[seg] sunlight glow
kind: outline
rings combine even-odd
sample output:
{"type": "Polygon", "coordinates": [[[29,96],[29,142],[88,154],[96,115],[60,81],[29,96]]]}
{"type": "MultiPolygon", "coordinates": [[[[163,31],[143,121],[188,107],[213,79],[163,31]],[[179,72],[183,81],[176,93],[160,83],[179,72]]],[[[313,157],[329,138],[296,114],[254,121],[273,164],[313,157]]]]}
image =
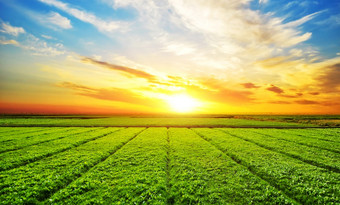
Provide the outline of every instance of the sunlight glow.
{"type": "Polygon", "coordinates": [[[169,96],[169,98],[167,100],[170,106],[173,111],[181,113],[185,113],[195,111],[200,104],[201,103],[197,100],[185,94],[177,94],[175,95],[169,96]]]}

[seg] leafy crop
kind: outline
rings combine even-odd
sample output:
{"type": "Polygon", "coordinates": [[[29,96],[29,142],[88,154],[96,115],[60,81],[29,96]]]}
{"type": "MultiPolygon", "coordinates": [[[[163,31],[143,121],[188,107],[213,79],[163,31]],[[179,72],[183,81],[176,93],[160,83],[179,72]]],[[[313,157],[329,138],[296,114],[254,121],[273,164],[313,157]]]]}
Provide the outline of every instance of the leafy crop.
{"type": "Polygon", "coordinates": [[[171,182],[171,201],[177,204],[269,204],[292,204],[294,201],[286,197],[279,191],[258,177],[253,175],[249,170],[234,161],[222,152],[190,130],[183,128],[170,128],[169,134],[170,138],[171,156],[170,170],[171,182]]]}
{"type": "Polygon", "coordinates": [[[107,129],[94,132],[92,138],[98,136],[100,137],[94,140],[69,150],[47,158],[10,170],[1,172],[1,183],[0,200],[3,204],[34,203],[48,199],[53,193],[66,186],[76,178],[81,176],[83,172],[85,172],[106,158],[125,143],[132,139],[138,133],[144,129],[140,128],[131,128],[119,131],[117,128],[107,128],[107,129]]]}
{"type": "Polygon", "coordinates": [[[49,201],[55,203],[67,203],[76,204],[83,202],[90,204],[106,203],[107,204],[165,204],[167,199],[166,188],[167,138],[167,133],[166,128],[150,128],[143,132],[103,162],[99,164],[88,173],[54,195],[49,201]]]}
{"type": "Polygon", "coordinates": [[[216,129],[198,128],[194,130],[198,133],[236,161],[247,167],[254,173],[270,183],[297,201],[304,204],[322,204],[333,203],[335,204],[340,203],[339,195],[340,197],[340,175],[327,170],[303,162],[299,160],[283,154],[274,152],[265,148],[259,146],[251,142],[249,142],[216,129]]]}
{"type": "Polygon", "coordinates": [[[0,118],[0,126],[68,126],[160,126],[158,127],[167,126],[179,126],[184,127],[193,126],[197,127],[204,126],[219,126],[242,127],[289,127],[310,126],[308,125],[302,125],[297,123],[281,122],[275,122],[255,120],[247,119],[225,118],[210,118],[188,117],[183,118],[179,117],[171,118],[137,117],[139,118],[129,117],[105,117],[107,118],[79,119],[75,119],[51,118],[47,119],[41,118],[0,118]]]}
{"type": "Polygon", "coordinates": [[[264,148],[296,158],[310,164],[324,168],[340,173],[340,162],[338,158],[339,154],[327,150],[321,149],[317,147],[312,147],[295,143],[293,139],[295,139],[293,135],[289,137],[293,140],[288,142],[277,137],[285,134],[281,132],[276,130],[265,130],[266,135],[260,134],[256,132],[251,129],[232,129],[224,128],[219,130],[221,130],[233,136],[238,137],[245,140],[253,143],[264,148]],[[268,137],[268,135],[275,136],[276,137],[268,137]]]}
{"type": "MultiPolygon", "coordinates": [[[[54,128],[0,127],[0,204],[340,204],[339,141],[340,132],[337,128],[328,129],[271,129],[237,128],[185,128],[109,127],[66,127],[54,128]]],[[[38,120],[66,120],[91,123],[96,119],[98,124],[112,122],[110,117],[102,122],[103,118],[74,118],[70,117],[66,119],[50,118],[38,120]]],[[[129,123],[183,123],[174,117],[168,122],[160,122],[161,118],[143,122],[145,117],[129,123]]],[[[231,121],[227,119],[207,120],[207,124],[220,122],[237,123],[250,121],[231,121]]],[[[202,119],[190,118],[186,123],[204,123],[202,119]]],[[[125,124],[131,118],[127,118],[119,122],[125,124]]]]}

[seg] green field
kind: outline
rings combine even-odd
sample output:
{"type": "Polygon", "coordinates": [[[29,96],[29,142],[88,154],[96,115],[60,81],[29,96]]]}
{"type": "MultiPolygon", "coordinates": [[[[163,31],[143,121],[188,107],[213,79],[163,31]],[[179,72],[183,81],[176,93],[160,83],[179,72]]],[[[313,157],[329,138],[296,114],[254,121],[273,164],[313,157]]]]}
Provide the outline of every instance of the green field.
{"type": "Polygon", "coordinates": [[[340,128],[308,128],[298,123],[229,118],[164,118],[96,117],[85,118],[75,117],[39,117],[20,118],[10,117],[0,119],[0,204],[340,204],[340,128]]]}
{"type": "Polygon", "coordinates": [[[258,119],[253,117],[248,119],[248,116],[229,116],[225,117],[213,116],[193,116],[189,117],[165,116],[148,117],[142,116],[114,116],[116,117],[108,116],[33,116],[4,116],[0,118],[0,126],[30,126],[28,127],[37,126],[51,127],[79,126],[83,127],[122,126],[131,126],[150,127],[148,126],[161,127],[173,126],[182,127],[320,127],[320,125],[310,124],[306,123],[292,122],[273,120],[269,118],[264,119],[260,118],[258,119]]]}

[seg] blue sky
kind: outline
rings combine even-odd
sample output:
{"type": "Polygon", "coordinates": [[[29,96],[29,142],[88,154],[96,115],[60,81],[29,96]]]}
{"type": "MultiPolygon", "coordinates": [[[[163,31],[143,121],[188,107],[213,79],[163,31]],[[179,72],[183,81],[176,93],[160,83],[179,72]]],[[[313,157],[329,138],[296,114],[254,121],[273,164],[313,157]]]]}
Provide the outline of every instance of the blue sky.
{"type": "Polygon", "coordinates": [[[167,109],[166,103],[170,96],[183,93],[201,102],[197,112],[205,113],[228,112],[265,112],[268,105],[273,108],[269,112],[295,112],[298,107],[306,113],[317,113],[322,109],[328,113],[334,113],[338,109],[340,78],[339,64],[340,52],[340,1],[252,0],[187,1],[173,0],[99,0],[95,1],[81,0],[73,1],[55,0],[0,0],[0,80],[1,101],[7,106],[3,111],[17,109],[7,105],[24,103],[67,106],[76,104],[82,107],[94,106],[98,112],[148,112],[150,104],[141,102],[147,101],[158,106],[157,113],[167,109]],[[125,91],[127,95],[121,99],[114,96],[125,91]]]}

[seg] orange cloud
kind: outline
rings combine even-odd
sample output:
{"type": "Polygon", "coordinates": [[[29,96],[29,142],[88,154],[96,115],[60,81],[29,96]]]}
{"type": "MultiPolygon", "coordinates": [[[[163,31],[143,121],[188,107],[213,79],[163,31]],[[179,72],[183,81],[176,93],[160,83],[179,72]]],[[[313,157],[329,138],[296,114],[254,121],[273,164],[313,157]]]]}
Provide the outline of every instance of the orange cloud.
{"type": "Polygon", "coordinates": [[[136,77],[142,78],[146,79],[150,81],[154,81],[158,78],[156,76],[151,74],[144,71],[139,70],[123,66],[113,64],[107,63],[109,62],[99,61],[88,57],[84,57],[82,60],[83,62],[101,66],[111,70],[119,71],[125,73],[132,75],[136,77]]]}
{"type": "Polygon", "coordinates": [[[300,104],[306,105],[317,104],[321,104],[319,102],[310,100],[296,100],[295,103],[300,104]]]}
{"type": "Polygon", "coordinates": [[[161,104],[160,100],[148,98],[131,91],[129,89],[113,88],[106,89],[100,88],[94,88],[77,84],[69,82],[64,82],[56,85],[59,87],[62,87],[71,89],[75,91],[77,91],[76,94],[93,98],[98,99],[105,100],[122,102],[127,103],[138,105],[148,106],[149,107],[153,107],[161,104]]]}
{"type": "Polygon", "coordinates": [[[266,88],[266,90],[279,94],[285,93],[283,92],[285,91],[280,88],[274,85],[270,85],[270,87],[266,88]]]}
{"type": "Polygon", "coordinates": [[[320,83],[321,89],[324,92],[339,92],[340,84],[340,63],[330,66],[323,69],[323,73],[316,78],[320,83]]]}
{"type": "Polygon", "coordinates": [[[260,86],[256,86],[255,84],[251,83],[242,83],[241,85],[245,88],[260,88],[260,86]]]}
{"type": "Polygon", "coordinates": [[[185,86],[189,94],[198,98],[214,102],[232,104],[245,104],[250,103],[254,101],[254,98],[252,97],[253,93],[248,91],[237,90],[231,89],[226,87],[226,83],[214,78],[209,78],[205,79],[201,79],[198,83],[198,85],[189,85],[185,86]]]}
{"type": "Polygon", "coordinates": [[[133,113],[133,111],[129,110],[116,109],[111,107],[95,106],[90,106],[70,105],[48,104],[21,103],[5,102],[0,102],[0,113],[9,114],[106,114],[129,113],[133,113]]]}

